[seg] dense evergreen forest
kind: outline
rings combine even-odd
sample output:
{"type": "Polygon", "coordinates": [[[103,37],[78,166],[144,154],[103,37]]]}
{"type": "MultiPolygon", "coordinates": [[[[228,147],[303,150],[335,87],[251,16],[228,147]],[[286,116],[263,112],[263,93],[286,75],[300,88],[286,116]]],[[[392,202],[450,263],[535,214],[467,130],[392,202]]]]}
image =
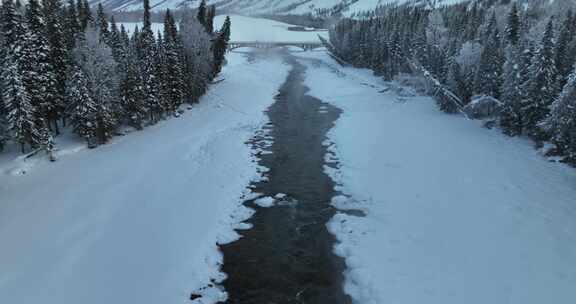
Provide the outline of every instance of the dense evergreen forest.
{"type": "Polygon", "coordinates": [[[369,68],[389,81],[401,75],[415,75],[425,80],[427,92],[435,97],[441,110],[449,113],[466,112],[467,107],[484,107],[490,109],[491,123],[497,125],[508,136],[529,136],[541,147],[548,142],[546,154],[557,156],[567,163],[576,164],[576,71],[574,65],[576,61],[576,17],[572,11],[573,1],[538,2],[533,0],[532,5],[509,0],[472,1],[438,8],[406,6],[384,6],[362,18],[342,19],[330,32],[331,52],[339,58],[358,67],[369,68]]]}
{"type": "Polygon", "coordinates": [[[25,6],[11,0],[3,0],[0,13],[1,100],[0,105],[0,149],[9,144],[18,144],[23,152],[46,151],[52,160],[54,137],[60,135],[62,128],[69,128],[92,148],[109,141],[124,126],[130,126],[138,130],[166,118],[179,115],[179,107],[184,103],[196,103],[206,91],[208,86],[221,70],[230,36],[230,21],[228,18],[220,31],[214,31],[215,9],[202,2],[197,10],[185,10],[178,25],[169,9],[164,15],[164,31],[157,33],[152,32],[149,0],[144,0],[143,27],[130,33],[122,26],[118,26],[113,17],[108,18],[100,4],[94,14],[86,0],[69,0],[65,6],[58,0],[29,0],[25,6]]]}

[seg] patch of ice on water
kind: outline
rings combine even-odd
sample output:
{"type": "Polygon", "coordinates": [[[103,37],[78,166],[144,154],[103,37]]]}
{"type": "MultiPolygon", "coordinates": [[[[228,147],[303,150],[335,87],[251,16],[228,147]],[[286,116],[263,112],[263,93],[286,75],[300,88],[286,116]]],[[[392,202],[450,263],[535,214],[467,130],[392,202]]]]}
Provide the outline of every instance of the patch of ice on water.
{"type": "Polygon", "coordinates": [[[265,208],[273,206],[275,202],[275,199],[271,197],[263,197],[258,199],[257,199],[253,202],[257,205],[265,208]]]}

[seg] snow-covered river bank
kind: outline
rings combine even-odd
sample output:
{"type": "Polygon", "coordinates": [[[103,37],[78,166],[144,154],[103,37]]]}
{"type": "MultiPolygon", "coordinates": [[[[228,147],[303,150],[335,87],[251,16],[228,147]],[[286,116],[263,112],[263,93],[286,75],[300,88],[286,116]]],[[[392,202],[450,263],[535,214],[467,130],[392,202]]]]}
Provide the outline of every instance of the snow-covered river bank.
{"type": "Polygon", "coordinates": [[[334,205],[343,209],[359,209],[367,213],[366,218],[341,213],[330,222],[330,228],[338,237],[337,253],[346,258],[348,268],[346,291],[359,303],[441,303],[446,304],[505,303],[509,304],[572,303],[576,301],[576,216],[576,170],[561,164],[548,162],[526,140],[505,137],[499,131],[482,128],[477,122],[440,112],[431,98],[416,95],[409,89],[403,89],[382,81],[368,71],[342,67],[322,53],[299,54],[308,69],[305,84],[312,89],[309,94],[342,108],[342,114],[329,134],[330,159],[337,159],[341,166],[337,169],[326,168],[336,182],[342,195],[333,200],[334,205]]]}
{"type": "MultiPolygon", "coordinates": [[[[524,304],[573,304],[576,297],[576,170],[545,160],[525,141],[482,128],[475,122],[440,113],[432,100],[378,79],[368,71],[339,66],[324,52],[293,53],[305,69],[303,83],[314,111],[277,112],[286,119],[316,118],[329,113],[328,106],[319,107],[318,100],[342,111],[324,142],[324,170],[335,183],[319,197],[341,210],[326,225],[338,240],[333,252],[346,260],[344,291],[358,304],[404,303],[481,304],[489,303],[524,304]]],[[[213,86],[203,100],[183,115],[150,128],[116,138],[112,144],[88,151],[79,143],[63,143],[57,163],[37,159],[0,159],[0,303],[33,303],[60,304],[189,303],[190,292],[200,296],[191,303],[209,304],[227,299],[219,284],[226,278],[220,267],[223,259],[217,245],[232,242],[240,236],[233,229],[249,229],[254,226],[244,223],[254,212],[241,204],[255,195],[246,187],[271,175],[257,163],[258,157],[273,159],[275,155],[246,143],[256,135],[270,141],[287,139],[261,133],[270,121],[266,113],[288,76],[291,66],[273,52],[263,57],[231,52],[222,76],[224,80],[213,86]]],[[[239,19],[236,37],[255,35],[248,19],[239,19]]],[[[287,40],[277,26],[269,39],[287,40]]],[[[282,268],[270,267],[276,276],[283,277],[282,268]]],[[[268,206],[275,200],[261,200],[258,204],[268,206]]],[[[311,148],[316,148],[317,138],[310,139],[311,148]]],[[[305,272],[318,270],[313,262],[305,272]]],[[[298,153],[285,153],[284,157],[297,157],[298,153]]]]}
{"type": "MultiPolygon", "coordinates": [[[[59,162],[51,163],[45,160],[29,160],[35,166],[28,166],[19,161],[5,161],[0,164],[0,270],[0,303],[44,303],[48,304],[97,303],[185,303],[192,290],[205,286],[212,279],[222,279],[218,266],[221,260],[216,244],[236,239],[233,229],[251,213],[238,205],[250,182],[261,177],[252,151],[245,143],[268,121],[264,111],[273,101],[273,97],[286,78],[289,68],[279,56],[250,62],[241,54],[231,54],[222,77],[226,80],[213,86],[205,98],[182,116],[161,123],[144,131],[131,133],[95,150],[86,150],[69,147],[69,154],[61,150],[59,162]],[[12,176],[13,166],[26,166],[26,175],[12,176]]],[[[215,288],[207,292],[207,297],[215,301],[223,299],[223,294],[215,288]]]]}

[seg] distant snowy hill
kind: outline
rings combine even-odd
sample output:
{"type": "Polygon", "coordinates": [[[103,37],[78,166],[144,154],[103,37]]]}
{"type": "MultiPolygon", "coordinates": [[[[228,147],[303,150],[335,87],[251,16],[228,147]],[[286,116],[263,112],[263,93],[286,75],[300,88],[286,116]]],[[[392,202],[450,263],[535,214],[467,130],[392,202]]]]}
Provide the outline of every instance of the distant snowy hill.
{"type": "MultiPolygon", "coordinates": [[[[207,3],[216,5],[218,9],[236,13],[251,15],[268,14],[305,14],[331,10],[341,11],[348,15],[349,14],[371,10],[381,5],[390,4],[402,4],[411,3],[423,5],[432,2],[445,4],[449,4],[466,1],[464,0],[208,0],[207,3]]],[[[109,9],[116,11],[133,11],[142,9],[142,0],[92,0],[94,4],[100,2],[109,9]]],[[[151,0],[151,5],[154,11],[161,11],[168,8],[173,9],[189,6],[192,7],[197,7],[200,0],[151,0]]]]}
{"type": "MultiPolygon", "coordinates": [[[[385,5],[399,5],[430,6],[436,7],[455,4],[465,2],[493,5],[500,2],[497,0],[206,0],[209,5],[216,5],[220,12],[241,14],[244,15],[257,15],[274,14],[283,15],[292,14],[296,15],[313,14],[332,12],[339,12],[346,16],[352,16],[359,13],[371,11],[380,6],[385,5]]],[[[89,0],[92,5],[102,3],[108,10],[128,12],[141,10],[143,5],[143,0],[89,0]]],[[[169,9],[176,9],[186,7],[198,7],[200,0],[150,0],[151,4],[153,10],[159,12],[169,9]]],[[[519,2],[525,7],[536,5],[539,6],[552,6],[557,3],[574,2],[574,0],[510,0],[519,2]]]]}

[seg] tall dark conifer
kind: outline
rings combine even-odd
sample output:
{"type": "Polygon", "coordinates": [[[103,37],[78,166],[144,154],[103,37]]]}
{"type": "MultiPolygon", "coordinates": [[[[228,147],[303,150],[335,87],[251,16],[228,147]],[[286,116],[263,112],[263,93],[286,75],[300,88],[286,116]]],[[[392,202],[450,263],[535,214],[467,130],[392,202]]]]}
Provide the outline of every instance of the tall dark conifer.
{"type": "Polygon", "coordinates": [[[25,55],[22,64],[24,68],[23,80],[31,97],[31,101],[37,111],[37,124],[49,126],[57,134],[59,133],[58,120],[59,116],[59,112],[63,103],[62,97],[57,90],[57,85],[56,70],[50,58],[51,53],[48,42],[44,35],[44,31],[45,25],[43,21],[37,0],[29,0],[26,6],[26,21],[27,29],[23,43],[21,52],[25,55]]]}
{"type": "Polygon", "coordinates": [[[199,5],[197,13],[197,19],[204,28],[208,31],[207,20],[206,22],[207,10],[206,1],[204,0],[202,0],[199,5]]]}
{"type": "Polygon", "coordinates": [[[159,81],[160,79],[158,73],[156,60],[157,60],[158,51],[151,27],[150,8],[149,0],[144,0],[144,12],[143,27],[139,34],[136,38],[140,52],[140,67],[143,78],[143,89],[146,100],[146,104],[150,118],[153,123],[158,121],[162,116],[164,109],[160,94],[159,81]]]}
{"type": "Polygon", "coordinates": [[[230,38],[231,32],[231,21],[228,15],[223,25],[216,38],[212,47],[214,60],[213,76],[216,76],[221,70],[225,60],[225,56],[230,38]]]}
{"type": "Polygon", "coordinates": [[[62,8],[60,0],[43,0],[42,4],[44,13],[43,15],[43,19],[45,23],[45,32],[50,51],[50,53],[48,57],[51,65],[54,69],[55,78],[55,88],[56,92],[55,101],[57,116],[61,116],[64,106],[64,97],[66,89],[66,77],[70,64],[66,35],[64,34],[63,19],[61,16],[62,8]]]}
{"type": "Polygon", "coordinates": [[[500,88],[502,81],[502,66],[504,63],[499,32],[497,28],[496,17],[493,16],[488,26],[488,37],[481,56],[474,82],[474,93],[480,95],[485,95],[499,98],[500,94],[500,88]]]}
{"type": "Polygon", "coordinates": [[[524,132],[536,140],[540,141],[546,139],[546,135],[539,126],[540,122],[545,119],[549,112],[549,106],[553,101],[557,92],[557,72],[554,57],[554,35],[553,21],[550,20],[547,26],[541,42],[533,58],[532,64],[529,69],[529,80],[524,84],[525,97],[521,103],[521,110],[524,132]]]}

